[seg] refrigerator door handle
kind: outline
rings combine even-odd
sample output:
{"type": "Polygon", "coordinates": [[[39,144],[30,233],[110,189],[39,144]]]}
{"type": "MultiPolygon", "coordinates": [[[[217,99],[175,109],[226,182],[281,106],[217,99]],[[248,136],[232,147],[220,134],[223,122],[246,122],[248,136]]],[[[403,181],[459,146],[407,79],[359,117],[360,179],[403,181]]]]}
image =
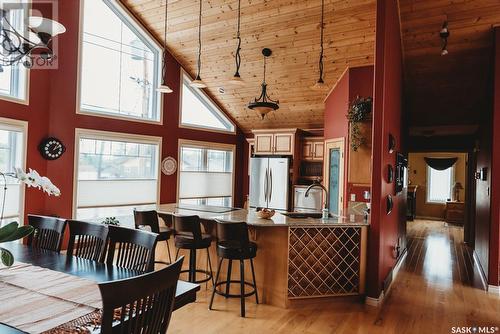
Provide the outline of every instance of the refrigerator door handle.
{"type": "Polygon", "coordinates": [[[267,203],[268,199],[268,168],[266,168],[265,176],[264,181],[264,198],[267,203]]]}
{"type": "Polygon", "coordinates": [[[269,201],[271,201],[273,189],[272,171],[272,169],[269,169],[270,186],[269,197],[269,201]]]}

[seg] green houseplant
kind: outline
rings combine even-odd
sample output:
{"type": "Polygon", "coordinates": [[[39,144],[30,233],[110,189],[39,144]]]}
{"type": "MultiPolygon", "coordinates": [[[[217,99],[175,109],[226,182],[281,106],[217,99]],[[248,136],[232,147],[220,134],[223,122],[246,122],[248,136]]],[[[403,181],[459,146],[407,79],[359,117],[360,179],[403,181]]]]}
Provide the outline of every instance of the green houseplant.
{"type": "MultiPolygon", "coordinates": [[[[21,239],[31,234],[34,230],[33,226],[26,225],[19,227],[18,222],[12,222],[0,228],[0,244],[21,239]]],[[[14,261],[14,257],[10,251],[0,246],[0,256],[2,264],[8,267],[12,265],[14,261]]]]}
{"type": "Polygon", "coordinates": [[[108,225],[119,226],[120,224],[119,220],[118,220],[114,217],[106,217],[105,220],[102,221],[102,224],[108,225]]]}
{"type": "Polygon", "coordinates": [[[350,125],[350,144],[353,151],[357,151],[359,147],[366,143],[366,139],[362,135],[360,129],[359,124],[368,120],[372,110],[372,97],[361,97],[357,96],[349,105],[348,112],[346,116],[350,125]]]}

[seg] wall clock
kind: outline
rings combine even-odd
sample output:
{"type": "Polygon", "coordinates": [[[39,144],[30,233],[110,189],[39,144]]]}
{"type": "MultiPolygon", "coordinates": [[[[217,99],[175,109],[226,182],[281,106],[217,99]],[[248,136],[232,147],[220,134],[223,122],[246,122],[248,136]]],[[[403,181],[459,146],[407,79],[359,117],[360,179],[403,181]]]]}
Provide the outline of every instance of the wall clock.
{"type": "Polygon", "coordinates": [[[61,157],[66,150],[65,146],[63,144],[59,139],[53,137],[49,137],[42,140],[39,146],[39,150],[43,158],[47,159],[48,160],[55,160],[61,157]]]}
{"type": "Polygon", "coordinates": [[[162,172],[166,175],[172,175],[176,172],[177,168],[177,161],[172,157],[167,157],[162,161],[161,166],[162,172]]]}

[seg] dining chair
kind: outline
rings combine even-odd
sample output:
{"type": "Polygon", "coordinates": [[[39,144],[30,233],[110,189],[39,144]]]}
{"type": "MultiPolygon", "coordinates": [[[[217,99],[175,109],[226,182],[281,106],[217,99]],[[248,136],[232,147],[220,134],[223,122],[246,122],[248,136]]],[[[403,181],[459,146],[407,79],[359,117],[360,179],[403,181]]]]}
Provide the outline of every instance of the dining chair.
{"type": "Polygon", "coordinates": [[[148,226],[152,232],[158,234],[158,241],[165,241],[167,246],[167,250],[169,259],[169,263],[163,262],[158,261],[157,263],[171,264],[172,260],[170,249],[168,241],[174,233],[174,229],[171,229],[172,223],[172,216],[164,214],[158,214],[156,210],[140,211],[134,210],[134,220],[136,229],[144,230],[148,226]],[[164,220],[167,226],[160,226],[158,217],[160,217],[164,220]]]}
{"type": "Polygon", "coordinates": [[[108,228],[108,248],[106,262],[114,265],[118,267],[145,272],[154,271],[155,248],[157,243],[158,234],[154,233],[117,226],[110,225],[108,228]]]}
{"type": "Polygon", "coordinates": [[[108,226],[103,224],[99,224],[73,220],[68,220],[70,235],[67,253],[68,256],[74,256],[90,260],[102,262],[104,261],[108,231],[108,226]]]}
{"type": "Polygon", "coordinates": [[[65,219],[53,217],[37,215],[28,214],[28,224],[34,227],[34,232],[27,237],[27,245],[37,248],[60,252],[62,244],[65,228],[67,223],[65,219]]]}
{"type": "Polygon", "coordinates": [[[103,306],[101,324],[101,334],[122,333],[166,333],[170,321],[174,303],[177,283],[182,265],[183,256],[173,264],[160,270],[126,279],[102,283],[98,284],[102,299],[103,306]]]}

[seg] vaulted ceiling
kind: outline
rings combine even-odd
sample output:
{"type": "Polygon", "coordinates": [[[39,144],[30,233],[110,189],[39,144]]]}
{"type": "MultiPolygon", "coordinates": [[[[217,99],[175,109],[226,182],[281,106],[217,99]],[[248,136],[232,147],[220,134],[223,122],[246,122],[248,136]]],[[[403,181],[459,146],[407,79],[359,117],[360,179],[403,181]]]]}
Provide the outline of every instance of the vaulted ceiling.
{"type": "MultiPolygon", "coordinates": [[[[309,88],[318,80],[318,69],[321,5],[321,0],[241,0],[242,66],[240,72],[245,84],[241,87],[231,85],[229,81],[235,71],[234,54],[236,48],[237,0],[203,0],[202,37],[202,77],[208,86],[207,92],[236,122],[245,131],[262,128],[295,127],[307,129],[323,127],[324,99],[347,66],[373,65],[375,30],[376,0],[325,0],[325,73],[324,78],[328,88],[322,92],[309,88]],[[265,47],[272,48],[273,54],[268,62],[266,79],[271,98],[280,100],[280,109],[261,120],[257,113],[246,108],[247,103],[260,95],[260,85],[262,80],[263,64],[261,50],[265,47]],[[225,93],[218,91],[222,87],[225,93]]],[[[192,77],[196,74],[199,0],[169,0],[169,30],[167,41],[169,50],[192,77]]],[[[159,40],[163,40],[164,12],[164,0],[121,0],[134,13],[159,40]]]]}
{"type": "Polygon", "coordinates": [[[500,22],[500,0],[400,0],[400,7],[405,63],[405,108],[410,126],[435,126],[469,124],[477,124],[484,121],[489,115],[491,100],[492,53],[493,43],[492,27],[500,22]],[[444,21],[448,21],[450,36],[448,40],[449,55],[440,56],[441,44],[439,33],[444,21]]]}

